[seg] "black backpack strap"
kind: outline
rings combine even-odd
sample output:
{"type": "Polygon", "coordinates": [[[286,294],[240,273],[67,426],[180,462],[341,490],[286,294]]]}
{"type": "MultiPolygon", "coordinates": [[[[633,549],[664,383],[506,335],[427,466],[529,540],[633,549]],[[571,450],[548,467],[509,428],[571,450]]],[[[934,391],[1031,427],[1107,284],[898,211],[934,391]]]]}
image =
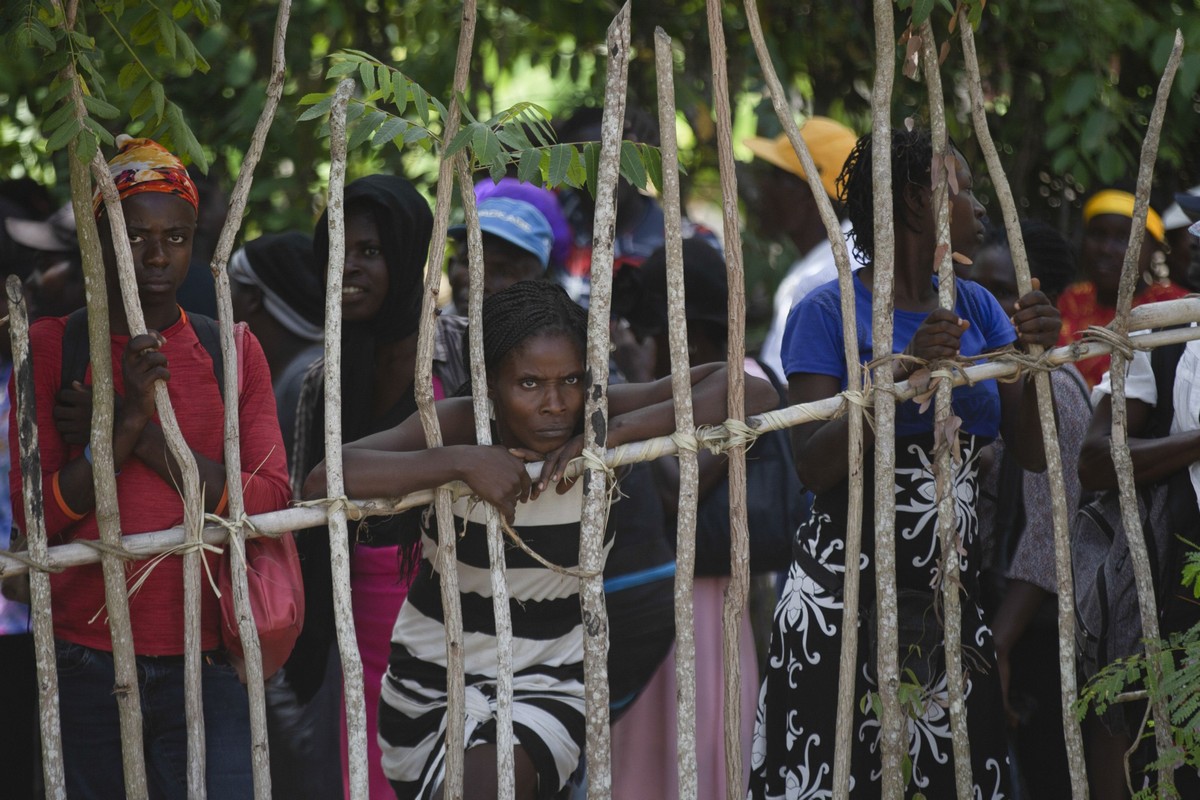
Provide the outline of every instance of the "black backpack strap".
{"type": "MultiPolygon", "coordinates": [[[[62,343],[61,379],[60,388],[71,386],[74,381],[83,382],[90,362],[89,339],[86,307],[75,311],[67,317],[62,343]]],[[[216,320],[201,314],[191,313],[187,316],[199,342],[210,355],[218,387],[223,399],[224,391],[223,356],[220,343],[219,326],[216,320]]]]}
{"type": "Polygon", "coordinates": [[[201,314],[189,312],[188,319],[193,328],[200,343],[212,358],[214,372],[222,399],[224,398],[223,352],[221,348],[219,325],[216,320],[201,314]]]}
{"type": "Polygon", "coordinates": [[[90,362],[89,339],[86,307],[75,311],[67,317],[62,342],[62,354],[60,380],[60,389],[71,387],[74,381],[83,382],[90,362]]]}

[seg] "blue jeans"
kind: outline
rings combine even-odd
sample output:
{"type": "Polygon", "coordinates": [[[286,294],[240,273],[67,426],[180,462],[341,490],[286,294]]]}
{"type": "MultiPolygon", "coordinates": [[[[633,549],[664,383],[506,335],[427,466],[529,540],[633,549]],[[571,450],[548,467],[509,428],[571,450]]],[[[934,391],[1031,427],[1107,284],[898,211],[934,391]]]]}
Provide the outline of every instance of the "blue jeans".
{"type": "MultiPolygon", "coordinates": [[[[122,764],[118,706],[113,690],[115,679],[113,654],[56,639],[63,752],[68,795],[72,798],[104,800],[125,796],[122,764]]],[[[137,669],[143,727],[142,734],[150,796],[158,800],[182,800],[187,794],[186,762],[187,744],[184,698],[184,666],[182,657],[138,656],[137,669]]],[[[253,797],[248,696],[235,671],[219,654],[202,655],[202,689],[205,727],[207,796],[232,800],[253,797]]]]}

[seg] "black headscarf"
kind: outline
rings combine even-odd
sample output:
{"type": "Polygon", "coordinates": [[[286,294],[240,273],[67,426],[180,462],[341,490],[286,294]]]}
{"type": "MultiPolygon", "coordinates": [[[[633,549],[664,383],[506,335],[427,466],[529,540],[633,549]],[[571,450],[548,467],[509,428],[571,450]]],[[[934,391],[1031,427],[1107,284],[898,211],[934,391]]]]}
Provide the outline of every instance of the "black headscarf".
{"type": "MultiPolygon", "coordinates": [[[[284,318],[291,319],[288,312],[274,307],[277,299],[303,322],[318,329],[324,325],[324,265],[318,265],[314,257],[311,237],[296,230],[279,233],[268,233],[245,244],[243,250],[252,272],[245,276],[245,281],[257,286],[264,291],[268,311],[280,322],[296,333],[284,318]]],[[[235,267],[231,259],[230,271],[235,280],[241,280],[235,274],[235,267]]]]}
{"type": "MultiPolygon", "coordinates": [[[[350,183],[344,191],[344,205],[347,216],[365,209],[373,216],[381,241],[388,270],[388,288],[380,313],[372,320],[344,325],[342,342],[343,433],[346,441],[352,441],[384,427],[396,424],[415,409],[411,388],[402,402],[403,408],[388,414],[386,420],[372,420],[371,406],[374,386],[375,350],[377,345],[401,341],[418,329],[422,298],[423,273],[432,232],[432,214],[428,203],[406,179],[388,175],[371,175],[350,183]]],[[[313,246],[319,265],[328,263],[328,212],[322,214],[314,231],[313,246]]]]}

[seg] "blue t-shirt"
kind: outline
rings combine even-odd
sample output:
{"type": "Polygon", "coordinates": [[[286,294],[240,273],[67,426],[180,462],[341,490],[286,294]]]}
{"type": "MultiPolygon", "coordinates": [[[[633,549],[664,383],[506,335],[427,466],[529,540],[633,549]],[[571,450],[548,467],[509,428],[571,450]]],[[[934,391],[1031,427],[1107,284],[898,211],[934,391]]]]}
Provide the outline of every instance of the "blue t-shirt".
{"type": "MultiPolygon", "coordinates": [[[[786,374],[811,373],[838,377],[844,390],[847,380],[844,351],[839,287],[836,279],[811,292],[789,314],[783,337],[782,360],[786,374]]],[[[1011,344],[1016,338],[1015,330],[996,300],[981,286],[970,281],[958,280],[955,313],[971,323],[961,336],[960,353],[967,358],[1011,344]]],[[[995,438],[999,430],[1000,404],[996,381],[989,380],[956,388],[953,393],[953,410],[962,420],[963,432],[995,438]]],[[[856,272],[854,280],[858,343],[861,363],[868,363],[873,357],[871,294],[856,272]]],[[[896,434],[903,436],[931,431],[934,414],[932,406],[922,415],[916,403],[910,401],[897,404],[896,434]]],[[[928,313],[894,310],[893,353],[902,353],[928,313]]]]}

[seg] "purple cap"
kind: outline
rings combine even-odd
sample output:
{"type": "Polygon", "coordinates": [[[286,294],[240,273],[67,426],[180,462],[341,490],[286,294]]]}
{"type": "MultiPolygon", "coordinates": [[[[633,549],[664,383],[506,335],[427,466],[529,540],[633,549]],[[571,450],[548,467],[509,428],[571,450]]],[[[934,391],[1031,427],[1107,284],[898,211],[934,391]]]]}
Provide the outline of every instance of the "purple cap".
{"type": "Polygon", "coordinates": [[[492,197],[506,197],[524,201],[533,205],[542,213],[549,225],[553,236],[553,245],[550,252],[550,260],[552,264],[559,265],[565,263],[571,242],[571,231],[554,193],[540,186],[530,183],[523,183],[512,177],[504,177],[497,184],[488,179],[484,179],[475,185],[476,200],[478,204],[492,197]]]}

